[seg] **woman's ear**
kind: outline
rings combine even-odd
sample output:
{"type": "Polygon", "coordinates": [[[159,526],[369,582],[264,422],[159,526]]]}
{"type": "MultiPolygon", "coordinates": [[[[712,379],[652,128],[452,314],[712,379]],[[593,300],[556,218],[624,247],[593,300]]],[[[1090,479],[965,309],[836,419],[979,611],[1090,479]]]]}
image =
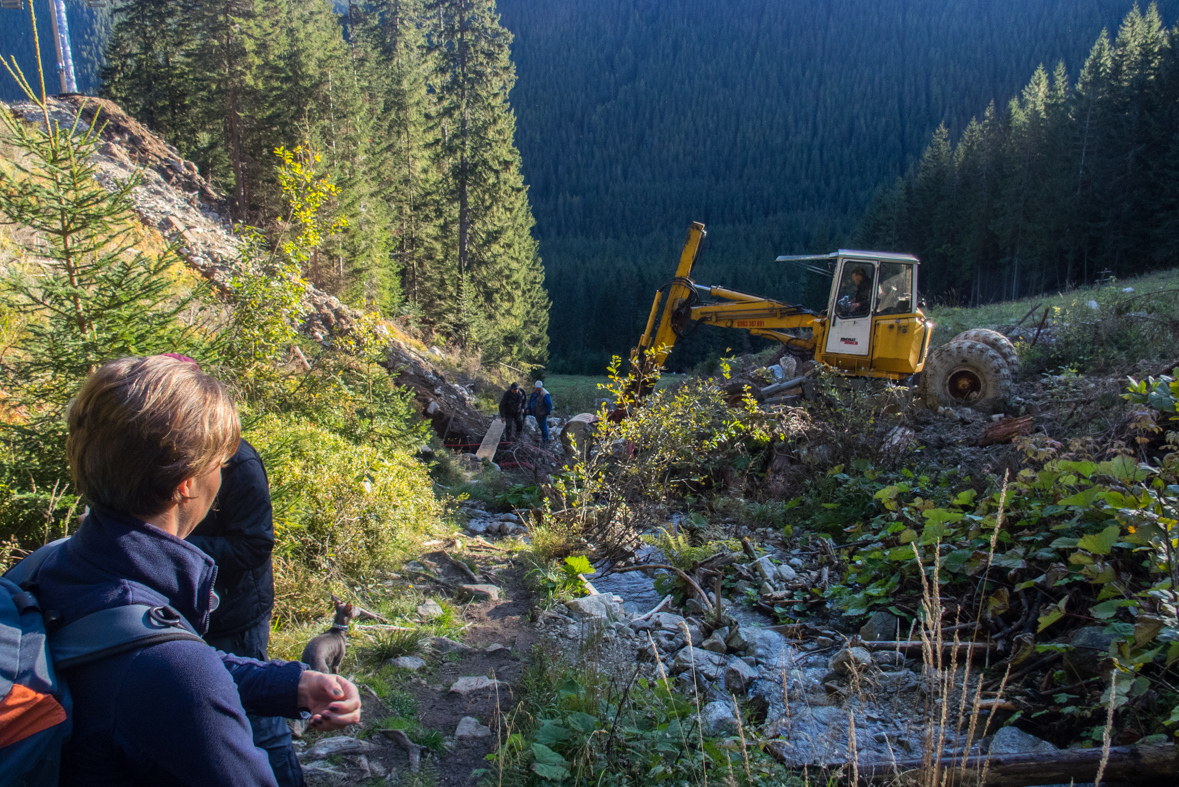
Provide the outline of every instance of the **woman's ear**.
{"type": "Polygon", "coordinates": [[[177,487],[173,496],[173,501],[178,504],[195,496],[195,487],[197,479],[195,475],[182,481],[177,487]]]}

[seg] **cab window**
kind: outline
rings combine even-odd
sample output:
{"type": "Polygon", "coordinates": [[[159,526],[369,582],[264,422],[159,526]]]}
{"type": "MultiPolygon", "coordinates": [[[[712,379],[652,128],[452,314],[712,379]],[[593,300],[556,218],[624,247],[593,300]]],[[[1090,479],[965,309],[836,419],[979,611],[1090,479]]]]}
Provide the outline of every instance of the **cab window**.
{"type": "Polygon", "coordinates": [[[876,295],[876,315],[882,315],[913,314],[912,279],[913,266],[899,263],[881,262],[879,268],[879,282],[876,295]]]}
{"type": "Polygon", "coordinates": [[[851,319],[869,316],[871,310],[873,282],[875,277],[874,266],[870,263],[850,263],[844,266],[839,291],[839,297],[836,304],[836,316],[843,319],[851,319]]]}

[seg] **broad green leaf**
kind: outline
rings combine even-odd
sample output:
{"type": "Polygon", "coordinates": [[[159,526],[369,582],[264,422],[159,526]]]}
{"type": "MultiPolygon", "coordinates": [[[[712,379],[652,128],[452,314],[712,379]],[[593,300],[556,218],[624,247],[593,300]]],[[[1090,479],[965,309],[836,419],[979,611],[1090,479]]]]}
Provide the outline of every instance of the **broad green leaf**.
{"type": "Polygon", "coordinates": [[[1068,537],[1060,537],[1051,542],[1049,546],[1056,549],[1069,549],[1074,548],[1078,545],[1079,539],[1068,537]]]}
{"type": "Polygon", "coordinates": [[[1105,620],[1114,616],[1118,610],[1125,605],[1125,599],[1113,599],[1094,605],[1090,610],[1090,614],[1098,620],[1105,620]]]}
{"type": "Polygon", "coordinates": [[[1075,506],[1086,507],[1091,506],[1104,490],[1099,486],[1094,486],[1059,501],[1059,504],[1065,506],[1075,506]]]}
{"type": "Polygon", "coordinates": [[[1099,464],[1099,472],[1112,476],[1122,482],[1133,482],[1140,481],[1147,477],[1151,471],[1138,465],[1133,458],[1123,455],[1099,464]]]}
{"type": "Polygon", "coordinates": [[[583,555],[572,555],[565,558],[565,563],[571,573],[576,574],[590,574],[597,572],[587,558],[583,555]]]}
{"type": "Polygon", "coordinates": [[[580,733],[587,734],[591,732],[597,728],[598,721],[596,717],[582,712],[572,712],[567,715],[565,719],[566,723],[572,728],[580,733]]]}
{"type": "Polygon", "coordinates": [[[1108,555],[1120,536],[1120,527],[1112,524],[1099,534],[1086,535],[1078,540],[1077,547],[1095,554],[1108,555]]]}
{"type": "Polygon", "coordinates": [[[1092,462],[1065,461],[1061,461],[1055,464],[1061,471],[1072,472],[1083,477],[1088,478],[1097,471],[1098,465],[1092,462]]]}
{"type": "Polygon", "coordinates": [[[1169,667],[1174,663],[1179,660],[1179,641],[1173,641],[1168,646],[1168,648],[1165,662],[1165,666],[1169,667]]]}
{"type": "Polygon", "coordinates": [[[977,494],[976,490],[970,489],[961,492],[954,498],[953,505],[962,506],[968,506],[973,504],[977,494]]]}
{"type": "Polygon", "coordinates": [[[930,544],[943,538],[948,535],[950,531],[942,522],[930,521],[925,526],[920,540],[922,544],[930,544]]]}
{"type": "Polygon", "coordinates": [[[915,540],[918,536],[917,532],[910,528],[906,528],[901,532],[899,539],[901,544],[908,544],[915,540]]]}
{"type": "Polygon", "coordinates": [[[543,744],[534,742],[531,747],[536,762],[554,766],[564,766],[567,764],[564,757],[547,746],[543,744]]]}
{"type": "Polygon", "coordinates": [[[962,520],[965,514],[960,511],[952,511],[940,508],[932,508],[924,511],[923,515],[930,524],[937,523],[954,523],[962,520]]]}
{"type": "Polygon", "coordinates": [[[563,727],[552,722],[545,722],[536,732],[534,737],[537,742],[547,747],[553,746],[571,737],[570,732],[563,727]]]}

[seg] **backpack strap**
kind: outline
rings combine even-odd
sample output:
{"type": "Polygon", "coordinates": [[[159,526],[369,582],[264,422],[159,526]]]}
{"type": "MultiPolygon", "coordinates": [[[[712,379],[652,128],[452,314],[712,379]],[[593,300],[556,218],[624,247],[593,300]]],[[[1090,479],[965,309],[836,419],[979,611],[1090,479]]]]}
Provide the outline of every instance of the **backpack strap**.
{"type": "Polygon", "coordinates": [[[179,613],[169,606],[152,606],[141,604],[134,604],[100,610],[73,622],[50,635],[49,643],[55,667],[65,669],[145,647],[176,640],[205,641],[189,625],[179,613]]]}

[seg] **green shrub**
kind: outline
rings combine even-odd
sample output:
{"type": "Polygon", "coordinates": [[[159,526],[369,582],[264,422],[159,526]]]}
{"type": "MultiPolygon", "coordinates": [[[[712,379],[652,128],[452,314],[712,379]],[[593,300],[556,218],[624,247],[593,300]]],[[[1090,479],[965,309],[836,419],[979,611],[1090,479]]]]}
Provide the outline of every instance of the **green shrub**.
{"type": "Polygon", "coordinates": [[[323,577],[362,577],[389,566],[399,552],[410,547],[418,536],[438,526],[441,510],[424,467],[403,450],[379,445],[359,445],[305,418],[267,414],[257,421],[246,436],[262,454],[270,477],[276,535],[276,554],[290,558],[323,577]]]}

